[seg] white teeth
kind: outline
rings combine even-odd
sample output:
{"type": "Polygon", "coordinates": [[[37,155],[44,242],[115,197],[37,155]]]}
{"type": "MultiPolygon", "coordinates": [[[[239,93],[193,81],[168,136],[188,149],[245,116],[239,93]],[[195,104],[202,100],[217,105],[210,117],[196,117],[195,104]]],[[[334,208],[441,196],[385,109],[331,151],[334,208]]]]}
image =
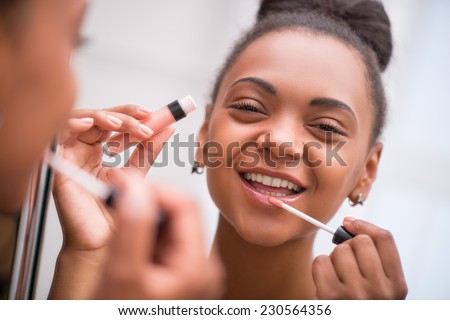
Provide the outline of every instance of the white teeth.
{"type": "Polygon", "coordinates": [[[257,173],[244,173],[244,178],[249,181],[256,181],[265,185],[280,188],[285,188],[293,190],[297,192],[301,190],[300,186],[292,182],[285,179],[277,178],[275,178],[257,173]]]}
{"type": "Polygon", "coordinates": [[[262,182],[262,174],[258,174],[260,173],[256,174],[256,181],[260,183],[262,182]]]}
{"type": "Polygon", "coordinates": [[[262,180],[262,184],[269,186],[271,186],[272,180],[273,179],[269,176],[263,175],[262,180]]]}
{"type": "Polygon", "coordinates": [[[271,192],[258,188],[256,188],[258,192],[259,192],[266,195],[271,196],[282,197],[287,195],[282,193],[271,192]]]}
{"type": "Polygon", "coordinates": [[[271,186],[276,187],[280,187],[281,185],[281,179],[279,178],[273,178],[272,181],[271,186]]]}

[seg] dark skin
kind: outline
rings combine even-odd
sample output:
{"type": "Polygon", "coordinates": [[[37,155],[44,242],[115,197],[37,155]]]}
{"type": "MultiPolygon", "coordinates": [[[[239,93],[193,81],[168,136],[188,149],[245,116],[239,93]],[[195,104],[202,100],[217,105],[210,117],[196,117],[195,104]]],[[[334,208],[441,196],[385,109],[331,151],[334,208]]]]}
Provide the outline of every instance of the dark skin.
{"type": "MultiPolygon", "coordinates": [[[[154,135],[141,121],[151,116],[151,112],[137,106],[129,105],[102,110],[75,110],[69,114],[76,97],[75,81],[70,65],[70,58],[79,41],[79,33],[87,4],[86,0],[23,0],[23,10],[19,15],[22,20],[14,19],[15,29],[0,20],[0,149],[8,151],[0,153],[0,213],[10,215],[19,212],[29,187],[31,173],[43,157],[45,150],[60,129],[60,154],[92,174],[117,186],[120,192],[115,200],[113,209],[107,207],[95,197],[64,176],[55,175],[55,198],[64,234],[64,244],[58,259],[50,297],[62,299],[84,299],[88,298],[117,299],[181,299],[214,297],[221,292],[221,267],[215,259],[208,259],[203,240],[197,207],[190,197],[169,192],[159,187],[149,187],[144,178],[153,160],[174,130],[168,128],[154,135]],[[126,169],[102,167],[102,142],[107,140],[112,131],[131,134],[142,142],[155,142],[138,148],[147,161],[144,166],[138,166],[136,153],[132,156],[126,169]],[[157,242],[157,224],[160,208],[166,212],[169,220],[165,239],[157,242]],[[159,260],[149,259],[158,253],[159,260]]],[[[8,270],[10,263],[10,252],[1,252],[0,271],[8,270]]],[[[14,235],[12,224],[2,233],[14,235]]],[[[0,239],[0,249],[10,239],[0,239]]]]}
{"type": "Polygon", "coordinates": [[[2,72],[0,79],[0,110],[4,119],[0,132],[0,147],[8,152],[0,154],[0,213],[18,213],[28,187],[29,177],[34,167],[41,157],[44,149],[52,139],[58,127],[74,104],[76,91],[74,77],[69,63],[71,54],[78,44],[80,29],[87,1],[80,0],[64,2],[53,0],[25,1],[20,21],[14,21],[17,25],[9,26],[0,21],[0,68],[2,72]]]}
{"type": "MultiPolygon", "coordinates": [[[[359,192],[366,199],[376,175],[383,146],[380,142],[372,143],[370,137],[374,119],[374,108],[371,104],[364,63],[356,51],[333,38],[315,35],[299,30],[290,30],[265,35],[253,42],[237,59],[223,79],[214,105],[209,107],[198,138],[203,147],[207,141],[217,141],[224,147],[235,141],[242,143],[253,140],[257,145],[245,147],[246,155],[236,147],[227,157],[233,156],[232,165],[208,168],[207,176],[210,193],[221,214],[215,240],[215,247],[223,260],[227,275],[226,299],[401,299],[406,296],[407,290],[397,249],[390,232],[360,220],[345,219],[343,225],[357,237],[340,245],[328,256],[320,256],[313,260],[312,247],[317,230],[311,225],[267,202],[268,196],[257,190],[261,184],[247,182],[243,177],[246,172],[289,180],[302,188],[299,193],[288,192],[279,199],[325,223],[332,218],[341,204],[347,197],[354,200],[359,192]],[[263,158],[263,152],[269,152],[274,165],[262,161],[248,169],[242,162],[248,159],[249,150],[263,158]],[[344,164],[335,158],[327,164],[327,147],[334,148],[340,143],[344,145],[338,150],[344,164]],[[322,160],[322,165],[310,166],[298,160],[305,157],[305,146],[309,143],[322,146],[309,149],[307,156],[310,161],[322,160]],[[282,154],[278,147],[286,142],[293,142],[282,154]],[[297,166],[287,167],[287,161],[297,161],[297,166]],[[270,144],[264,137],[270,132],[270,144]]],[[[208,161],[200,151],[196,158],[203,164],[208,161]]]]}

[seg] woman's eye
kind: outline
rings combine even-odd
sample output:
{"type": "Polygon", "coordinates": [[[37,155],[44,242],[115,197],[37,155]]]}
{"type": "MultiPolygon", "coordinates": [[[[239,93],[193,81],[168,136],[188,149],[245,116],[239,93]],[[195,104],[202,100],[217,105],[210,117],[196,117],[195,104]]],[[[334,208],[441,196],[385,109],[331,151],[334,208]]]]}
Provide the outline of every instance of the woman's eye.
{"type": "Polygon", "coordinates": [[[264,112],[263,112],[253,105],[249,103],[239,103],[229,106],[233,109],[240,110],[248,112],[251,112],[265,114],[264,112]]]}
{"type": "Polygon", "coordinates": [[[331,123],[325,123],[323,124],[319,124],[315,126],[317,128],[325,132],[330,132],[334,134],[338,134],[344,136],[345,136],[345,134],[342,128],[339,126],[335,124],[331,123]]]}

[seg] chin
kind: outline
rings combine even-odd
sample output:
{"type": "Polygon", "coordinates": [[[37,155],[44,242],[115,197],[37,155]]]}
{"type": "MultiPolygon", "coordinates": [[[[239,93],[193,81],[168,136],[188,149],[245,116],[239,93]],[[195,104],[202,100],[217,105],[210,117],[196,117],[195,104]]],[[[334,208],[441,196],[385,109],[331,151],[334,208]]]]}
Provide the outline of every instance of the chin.
{"type": "Polygon", "coordinates": [[[262,247],[266,247],[270,248],[279,246],[289,241],[291,239],[288,239],[282,235],[271,232],[255,232],[251,231],[243,230],[236,228],[236,231],[241,238],[247,242],[253,245],[262,247]]]}
{"type": "Polygon", "coordinates": [[[225,218],[240,238],[249,243],[256,246],[267,247],[277,247],[293,240],[297,240],[305,237],[311,234],[312,231],[310,227],[301,221],[299,221],[294,217],[285,216],[285,217],[272,213],[262,212],[259,210],[246,210],[246,212],[238,211],[239,212],[234,211],[235,215],[231,216],[225,218]]]}
{"type": "MultiPolygon", "coordinates": [[[[0,197],[0,214],[2,214],[16,216],[20,215],[20,214],[24,200],[26,197],[26,189],[22,190],[24,191],[20,191],[14,194],[15,195],[7,196],[6,198],[0,197]]],[[[4,193],[1,194],[6,194],[6,192],[4,193]]]]}

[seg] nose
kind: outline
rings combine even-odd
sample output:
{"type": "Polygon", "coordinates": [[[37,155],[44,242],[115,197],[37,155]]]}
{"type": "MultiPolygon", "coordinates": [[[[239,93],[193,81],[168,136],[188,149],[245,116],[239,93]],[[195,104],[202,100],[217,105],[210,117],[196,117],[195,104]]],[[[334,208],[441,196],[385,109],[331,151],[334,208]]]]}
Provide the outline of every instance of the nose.
{"type": "Polygon", "coordinates": [[[290,160],[298,160],[301,158],[304,144],[300,138],[299,134],[295,132],[296,130],[292,128],[293,127],[286,124],[283,127],[283,125],[275,127],[270,131],[260,135],[257,140],[258,147],[266,154],[267,153],[276,158],[287,158],[290,160]]]}

